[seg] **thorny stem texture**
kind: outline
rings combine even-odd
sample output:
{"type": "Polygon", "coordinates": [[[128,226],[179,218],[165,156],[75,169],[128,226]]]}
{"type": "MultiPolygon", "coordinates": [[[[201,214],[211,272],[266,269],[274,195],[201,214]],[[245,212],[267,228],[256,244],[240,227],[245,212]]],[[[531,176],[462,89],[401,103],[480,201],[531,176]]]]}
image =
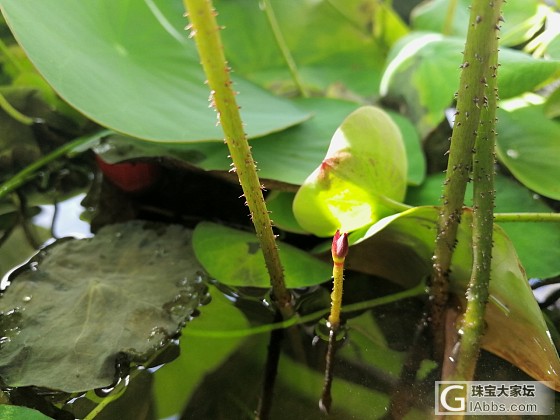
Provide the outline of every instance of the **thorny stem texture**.
{"type": "MultiPolygon", "coordinates": [[[[472,228],[473,258],[473,264],[467,294],[467,305],[461,327],[460,332],[458,352],[455,357],[457,361],[452,375],[456,378],[463,381],[472,381],[480,349],[480,342],[485,330],[484,316],[489,294],[489,286],[491,279],[491,262],[492,256],[495,191],[494,182],[496,112],[498,96],[497,72],[498,68],[498,35],[488,39],[488,43],[493,50],[488,63],[491,70],[491,77],[487,79],[486,96],[487,100],[481,113],[479,130],[475,145],[475,150],[473,168],[473,224],[472,228]]],[[[496,17],[493,13],[490,17],[495,25],[499,25],[500,14],[496,17]]]]}
{"type": "Polygon", "coordinates": [[[217,111],[219,121],[222,127],[233,164],[233,170],[237,173],[264,256],[267,269],[270,277],[272,289],[279,308],[285,318],[290,317],[293,313],[292,295],[285,286],[283,269],[281,264],[269,214],[264,199],[261,185],[243,126],[239,110],[232,87],[229,68],[226,61],[220,35],[220,29],[216,20],[216,13],[210,0],[182,0],[186,9],[191,23],[190,28],[195,39],[201,61],[210,90],[210,101],[217,111]]]}
{"type": "Polygon", "coordinates": [[[459,88],[457,96],[457,106],[443,193],[443,205],[439,216],[433,263],[433,275],[431,281],[431,290],[430,311],[432,331],[434,338],[434,354],[437,361],[442,359],[445,339],[444,326],[444,315],[447,303],[449,284],[449,272],[452,254],[455,246],[456,235],[461,216],[466,186],[472,172],[472,156],[479,125],[481,108],[487,106],[488,98],[484,95],[489,78],[496,75],[490,64],[490,57],[496,54],[496,40],[502,0],[473,0],[472,4],[459,88]]]}

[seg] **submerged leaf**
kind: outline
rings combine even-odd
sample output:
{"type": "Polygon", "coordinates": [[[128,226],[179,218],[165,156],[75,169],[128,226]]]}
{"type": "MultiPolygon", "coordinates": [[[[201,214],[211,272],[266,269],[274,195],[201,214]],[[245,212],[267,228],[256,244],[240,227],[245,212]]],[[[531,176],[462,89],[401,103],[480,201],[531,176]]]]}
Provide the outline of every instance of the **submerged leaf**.
{"type": "Polygon", "coordinates": [[[376,107],[366,106],[355,111],[346,118],[334,135],[324,160],[306,180],[295,197],[293,206],[296,219],[302,227],[318,236],[331,236],[339,228],[344,231],[352,231],[376,221],[392,212],[382,203],[387,199],[399,201],[403,199],[406,190],[407,174],[407,160],[401,134],[398,127],[384,111],[376,107]]]}
{"type": "Polygon", "coordinates": [[[27,264],[13,273],[10,285],[0,299],[0,320],[3,337],[0,347],[0,376],[8,386],[38,386],[70,392],[78,392],[111,385],[117,375],[116,363],[144,362],[178,333],[206,295],[206,287],[201,280],[202,268],[194,257],[190,241],[191,232],[177,225],[156,225],[138,221],[109,226],[100,230],[94,238],[78,240],[62,240],[46,248],[27,264]]]}
{"type": "Polygon", "coordinates": [[[210,291],[212,298],[212,303],[201,308],[201,316],[183,330],[183,336],[180,341],[181,351],[181,357],[172,364],[168,364],[157,370],[154,375],[155,380],[154,392],[159,419],[179,415],[203,378],[223,363],[244,340],[243,336],[235,337],[221,336],[206,337],[204,333],[219,330],[229,330],[244,329],[249,328],[249,322],[241,310],[237,307],[215,287],[210,286],[210,291]],[[204,363],[197,363],[203,359],[204,363]]]}
{"type": "MultiPolygon", "coordinates": [[[[493,256],[491,270],[490,297],[486,314],[487,330],[482,341],[482,347],[504,358],[538,380],[551,382],[555,389],[560,390],[560,361],[540,310],[536,302],[514,248],[507,236],[499,226],[495,226],[493,256]]],[[[408,286],[431,274],[431,258],[435,240],[438,211],[436,207],[418,207],[383,219],[365,231],[355,232],[350,238],[351,243],[357,243],[349,252],[346,263],[354,269],[381,276],[408,286]]],[[[472,268],[472,213],[468,209],[463,215],[457,236],[458,242],[453,257],[451,269],[451,292],[463,299],[472,268]]]]}
{"type": "MultiPolygon", "coordinates": [[[[257,238],[255,234],[237,230],[209,222],[202,222],[197,225],[193,237],[193,245],[197,258],[212,277],[223,283],[231,286],[270,287],[270,279],[264,261],[264,257],[257,238]]],[[[280,258],[284,267],[286,286],[290,288],[306,287],[322,283],[330,279],[331,273],[331,266],[303,251],[287,244],[279,243],[280,258]]]]}

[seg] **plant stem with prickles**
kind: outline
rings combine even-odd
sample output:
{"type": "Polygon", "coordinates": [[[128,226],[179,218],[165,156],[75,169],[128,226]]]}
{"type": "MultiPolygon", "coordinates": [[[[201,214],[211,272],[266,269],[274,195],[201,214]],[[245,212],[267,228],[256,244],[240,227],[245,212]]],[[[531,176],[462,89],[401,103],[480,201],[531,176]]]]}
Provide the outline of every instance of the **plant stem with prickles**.
{"type": "MultiPolygon", "coordinates": [[[[497,34],[488,41],[494,52],[490,57],[489,64],[492,74],[487,80],[486,95],[487,100],[482,111],[478,134],[475,145],[475,151],[473,168],[473,225],[472,229],[473,261],[471,277],[467,291],[467,305],[461,327],[460,343],[456,357],[457,362],[452,376],[458,380],[472,381],[480,350],[480,342],[484,333],[485,325],[484,316],[489,293],[493,239],[494,206],[495,196],[494,181],[496,112],[498,96],[497,74],[498,68],[498,39],[497,34]]],[[[500,17],[493,15],[494,23],[498,26],[500,17]]]]}
{"type": "Polygon", "coordinates": [[[493,41],[496,37],[497,25],[500,15],[502,0],[473,0],[471,10],[459,88],[457,96],[457,106],[443,193],[443,204],[439,217],[433,263],[433,275],[431,281],[430,317],[434,339],[434,354],[437,360],[443,360],[445,338],[444,327],[444,316],[448,299],[450,262],[455,245],[458,226],[461,217],[466,185],[470,178],[472,169],[472,156],[479,126],[481,108],[486,106],[487,99],[485,95],[486,85],[494,73],[491,67],[491,57],[496,54],[496,49],[493,41]]]}
{"type": "Polygon", "coordinates": [[[270,278],[274,296],[279,309],[286,319],[293,314],[292,296],[285,286],[283,269],[279,256],[272,225],[262,192],[262,186],[258,177],[256,168],[244,130],[239,110],[232,87],[229,68],[226,61],[220,35],[220,28],[217,23],[216,16],[211,0],[183,0],[191,23],[191,34],[195,39],[201,61],[211,93],[211,103],[216,109],[233,164],[233,170],[237,173],[264,256],[266,265],[270,278]]]}

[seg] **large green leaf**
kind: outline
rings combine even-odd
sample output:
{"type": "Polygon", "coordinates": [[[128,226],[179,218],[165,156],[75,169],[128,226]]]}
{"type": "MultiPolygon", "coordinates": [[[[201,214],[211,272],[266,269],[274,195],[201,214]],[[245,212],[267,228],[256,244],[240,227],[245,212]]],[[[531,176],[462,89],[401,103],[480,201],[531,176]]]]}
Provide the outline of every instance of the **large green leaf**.
{"type": "MultiPolygon", "coordinates": [[[[500,224],[511,240],[527,273],[528,277],[547,278],[560,274],[560,225],[556,223],[513,222],[500,224]]],[[[532,193],[512,180],[497,174],[495,181],[496,194],[495,211],[500,213],[509,212],[551,212],[550,207],[544,203],[542,199],[534,197],[532,193]]],[[[408,189],[406,202],[413,205],[435,205],[440,204],[444,174],[430,175],[422,186],[408,189]]],[[[472,184],[469,184],[466,196],[466,204],[472,206],[472,184]]]]}
{"type": "Polygon", "coordinates": [[[407,162],[403,142],[399,129],[391,119],[383,110],[370,106],[359,109],[346,118],[334,135],[324,160],[306,180],[295,196],[293,207],[296,219],[303,228],[319,236],[330,236],[339,228],[345,231],[351,231],[372,223],[391,212],[382,202],[387,199],[401,201],[404,197],[406,185],[407,162]]]}
{"type": "MultiPolygon", "coordinates": [[[[253,155],[258,163],[259,175],[262,179],[274,180],[289,184],[300,185],[321,161],[327,149],[330,138],[340,122],[351,112],[357,108],[357,104],[345,101],[322,98],[296,100],[298,107],[312,113],[313,117],[303,123],[280,132],[269,135],[251,142],[253,155]]],[[[96,150],[109,163],[142,157],[157,157],[164,156],[182,160],[206,170],[216,170],[229,171],[231,162],[226,145],[221,142],[186,144],[140,142],[136,139],[123,136],[111,136],[104,139],[96,150]]]]}
{"type": "MultiPolygon", "coordinates": [[[[347,115],[359,106],[351,102],[326,98],[296,99],[296,105],[307,112],[312,113],[313,117],[299,125],[287,129],[252,141],[252,152],[258,164],[261,179],[279,181],[286,184],[280,188],[295,190],[321,162],[327,151],[332,134],[347,115]]],[[[142,142],[126,136],[114,135],[103,139],[95,149],[105,161],[113,163],[129,159],[163,156],[181,160],[206,170],[218,170],[227,171],[231,168],[227,148],[224,144],[215,142],[209,143],[182,144],[142,142]]],[[[408,183],[415,185],[421,183],[425,175],[425,161],[417,132],[409,120],[391,111],[390,116],[400,128],[406,148],[407,159],[409,163],[408,183]]]]}
{"type": "MultiPolygon", "coordinates": [[[[449,38],[435,33],[414,33],[399,41],[390,53],[381,84],[381,94],[406,100],[411,119],[416,123],[422,136],[438,125],[444,119],[444,112],[453,102],[454,94],[458,89],[459,68],[465,40],[457,38],[449,38]]],[[[539,60],[521,52],[507,48],[500,48],[499,94],[502,99],[513,97],[532,90],[545,81],[560,69],[560,60],[539,60]]]]}
{"type": "MultiPolygon", "coordinates": [[[[332,84],[343,85],[362,95],[376,93],[386,48],[375,37],[371,27],[377,10],[380,14],[379,2],[370,0],[320,1],[300,0],[272,0],[271,3],[278,21],[278,25],[306,86],[317,89],[323,89],[332,84]]],[[[226,53],[233,66],[244,75],[261,84],[277,88],[280,84],[293,85],[288,69],[278,47],[264,13],[256,0],[220,1],[214,2],[220,14],[220,21],[232,31],[224,39],[226,53]]],[[[407,31],[392,20],[391,27],[396,34],[407,31]]]]}
{"type": "MultiPolygon", "coordinates": [[[[542,27],[545,15],[538,0],[509,0],[503,4],[503,14],[506,20],[501,24],[500,37],[500,43],[505,46],[515,46],[527,41],[542,27]]],[[[431,0],[422,3],[414,9],[411,15],[412,26],[416,30],[438,32],[443,32],[448,10],[451,4],[456,3],[449,35],[466,37],[470,12],[470,0],[431,0]]]]}
{"type": "Polygon", "coordinates": [[[104,227],[93,239],[64,240],[45,249],[33,260],[13,275],[11,284],[0,299],[0,321],[4,338],[0,350],[0,376],[8,386],[38,386],[70,392],[78,392],[111,385],[115,379],[117,361],[144,362],[178,333],[205,295],[205,287],[200,278],[202,268],[192,254],[189,231],[177,225],[156,225],[138,221],[104,227]]]}
{"type": "MultiPolygon", "coordinates": [[[[255,234],[244,232],[209,222],[202,222],[197,225],[193,237],[193,245],[197,258],[212,277],[225,284],[235,286],[270,287],[270,279],[265,264],[263,254],[255,234]]],[[[306,287],[322,283],[330,279],[332,267],[307,253],[285,243],[279,243],[279,250],[280,256],[284,269],[286,286],[290,288],[306,287]]]]}
{"type": "MultiPolygon", "coordinates": [[[[149,0],[139,2],[106,0],[79,2],[64,0],[50,3],[39,0],[10,1],[0,0],[2,11],[16,38],[43,76],[63,98],[94,121],[121,132],[140,138],[157,141],[176,141],[180,142],[222,139],[221,128],[216,126],[216,113],[208,107],[208,91],[193,42],[182,29],[186,25],[181,2],[177,1],[149,0]]],[[[283,129],[307,119],[307,115],[286,101],[274,97],[240,78],[235,78],[235,89],[241,92],[239,98],[247,133],[252,137],[283,129]]]]}
{"type": "Polygon", "coordinates": [[[560,166],[557,161],[560,154],[560,123],[545,116],[543,106],[525,106],[509,111],[502,109],[498,110],[498,124],[497,151],[499,159],[513,174],[517,179],[529,188],[542,195],[555,199],[560,201],[560,166]]]}
{"type": "MultiPolygon", "coordinates": [[[[491,269],[490,298],[487,307],[486,321],[488,326],[482,344],[484,348],[504,358],[538,380],[550,381],[555,389],[560,389],[560,361],[540,310],[534,298],[523,269],[517,257],[514,247],[500,226],[495,226],[493,236],[494,245],[491,269]]],[[[431,259],[435,240],[438,211],[437,207],[418,207],[383,219],[369,228],[350,235],[350,241],[357,244],[351,248],[346,261],[354,269],[382,276],[408,286],[431,274],[431,259]]],[[[451,291],[464,300],[466,286],[470,277],[472,262],[472,211],[466,210],[463,214],[457,237],[458,242],[453,257],[451,269],[451,291]]]]}

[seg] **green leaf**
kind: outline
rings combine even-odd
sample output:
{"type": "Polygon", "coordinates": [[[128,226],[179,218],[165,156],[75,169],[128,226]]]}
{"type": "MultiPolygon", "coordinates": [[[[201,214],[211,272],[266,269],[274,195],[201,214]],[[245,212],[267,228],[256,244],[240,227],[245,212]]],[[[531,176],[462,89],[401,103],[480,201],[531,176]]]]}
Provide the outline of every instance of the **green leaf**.
{"type": "MultiPolygon", "coordinates": [[[[407,104],[409,116],[416,124],[423,137],[443,120],[445,111],[452,103],[458,87],[459,66],[462,64],[461,57],[465,41],[461,39],[444,37],[438,34],[428,33],[415,33],[400,40],[392,50],[389,56],[381,84],[381,94],[396,98],[403,98],[407,104]]],[[[560,67],[560,60],[538,60],[524,53],[507,48],[500,48],[499,94],[502,99],[513,97],[532,90],[552,76],[560,67]]]]}
{"type": "Polygon", "coordinates": [[[295,193],[278,191],[274,191],[267,196],[266,201],[269,212],[271,212],[271,217],[275,226],[286,231],[301,234],[307,234],[308,232],[299,225],[293,213],[293,201],[295,197],[295,193]]]}
{"type": "MultiPolygon", "coordinates": [[[[211,276],[224,284],[232,286],[270,287],[270,281],[260,246],[255,234],[244,232],[209,222],[202,222],[196,226],[193,237],[193,245],[197,258],[211,276]]],[[[313,257],[305,252],[287,244],[278,244],[280,256],[284,269],[286,286],[290,288],[306,287],[322,283],[328,280],[331,275],[331,266],[313,257]]]]}
{"type": "Polygon", "coordinates": [[[408,119],[397,113],[388,111],[389,115],[397,125],[401,132],[405,147],[408,165],[407,180],[408,185],[419,185],[424,181],[426,174],[426,160],[425,155],[422,149],[421,140],[417,131],[413,123],[408,119]]]}
{"type": "Polygon", "coordinates": [[[379,108],[368,106],[359,109],[348,116],[334,135],[324,160],[319,166],[307,179],[297,193],[293,205],[296,219],[303,228],[319,236],[330,236],[339,228],[344,231],[351,231],[372,223],[390,213],[390,209],[383,205],[383,200],[389,199],[399,201],[404,198],[406,187],[407,162],[402,138],[399,129],[388,115],[379,108]]]}
{"type": "Polygon", "coordinates": [[[0,405],[0,418],[10,420],[51,420],[51,417],[49,417],[36,410],[30,408],[18,406],[10,405],[0,405]]]}
{"type": "Polygon", "coordinates": [[[556,88],[547,98],[544,104],[544,114],[547,118],[551,119],[555,118],[560,117],[560,88],[556,88]]]}
{"type": "MultiPolygon", "coordinates": [[[[182,29],[186,24],[181,3],[158,0],[142,2],[102,0],[94,2],[76,2],[72,0],[61,0],[51,4],[38,0],[19,2],[0,0],[3,14],[18,41],[40,72],[60,96],[91,119],[102,125],[132,136],[149,140],[182,142],[223,139],[221,129],[216,126],[215,110],[208,108],[208,92],[193,42],[182,29]]],[[[308,116],[288,102],[275,97],[239,78],[235,78],[235,89],[241,92],[239,99],[248,136],[253,137],[280,130],[305,120],[308,116]]]]}
{"type": "MultiPolygon", "coordinates": [[[[500,226],[495,226],[493,236],[494,244],[491,270],[490,297],[485,318],[488,326],[482,342],[482,347],[507,360],[538,380],[552,382],[554,389],[560,389],[560,361],[540,310],[534,298],[523,269],[518,259],[513,246],[500,226]]],[[[435,241],[438,212],[437,207],[418,207],[383,219],[367,229],[351,234],[349,239],[353,244],[346,261],[353,269],[384,277],[408,286],[431,274],[431,258],[435,241]]],[[[451,290],[459,299],[464,299],[466,286],[470,277],[472,262],[472,211],[466,210],[463,214],[457,237],[457,246],[454,253],[450,272],[451,290]]]]}
{"type": "Polygon", "coordinates": [[[560,123],[545,117],[543,106],[524,106],[511,111],[503,109],[498,110],[497,139],[497,152],[499,160],[508,168],[519,181],[532,190],[547,197],[560,200],[560,165],[558,165],[558,156],[560,156],[560,123]]]}
{"type": "Polygon", "coordinates": [[[232,330],[249,328],[249,324],[242,312],[215,287],[210,287],[211,302],[201,308],[201,315],[183,329],[180,341],[181,357],[170,364],[165,365],[154,373],[155,381],[154,388],[158,418],[165,418],[180,414],[194,391],[207,374],[222,364],[244,339],[243,337],[207,337],[196,334],[219,330],[232,330]]]}
{"type": "MultiPolygon", "coordinates": [[[[341,120],[358,107],[357,104],[345,101],[322,98],[295,100],[298,107],[312,113],[313,117],[301,124],[273,134],[251,141],[253,155],[258,164],[260,178],[279,181],[286,184],[300,185],[314,168],[320,163],[326,152],[330,138],[341,120]]],[[[183,144],[141,142],[133,138],[122,136],[111,136],[102,140],[100,144],[95,150],[106,161],[112,163],[124,160],[142,157],[155,157],[164,156],[185,161],[206,170],[219,170],[228,171],[231,167],[227,147],[222,142],[183,144]]]]}
{"type": "MultiPolygon", "coordinates": [[[[529,278],[549,278],[560,274],[560,224],[554,223],[515,222],[500,224],[511,240],[523,265],[529,278]]],[[[495,206],[495,211],[500,213],[511,212],[551,212],[552,210],[542,199],[534,197],[532,193],[518,184],[513,180],[497,174],[495,180],[496,197],[495,206]]],[[[429,176],[422,186],[415,188],[410,188],[407,192],[406,203],[417,206],[422,205],[437,205],[441,202],[442,185],[445,178],[443,174],[429,176]]],[[[466,205],[472,206],[472,184],[468,184],[465,199],[466,205]]]]}
{"type": "MultiPolygon", "coordinates": [[[[531,39],[541,28],[545,17],[539,0],[509,0],[503,4],[503,14],[506,20],[501,24],[500,37],[500,44],[504,46],[516,46],[531,39]]],[[[443,32],[447,12],[451,2],[450,0],[433,0],[422,3],[413,10],[411,14],[412,27],[416,30],[420,31],[443,32]]],[[[448,35],[466,37],[470,12],[470,0],[452,0],[457,4],[453,16],[451,31],[448,35]]]]}
{"type": "Polygon", "coordinates": [[[0,300],[0,321],[4,341],[0,350],[0,376],[8,386],[36,386],[71,392],[79,392],[111,385],[115,378],[116,359],[143,363],[178,333],[205,295],[205,285],[199,281],[202,269],[192,253],[189,231],[177,225],[155,225],[137,221],[104,227],[93,239],[63,240],[45,249],[33,260],[13,275],[11,284],[0,300]]]}
{"type": "MultiPolygon", "coordinates": [[[[251,141],[253,155],[258,164],[260,179],[271,180],[290,185],[272,187],[294,190],[296,185],[301,185],[307,177],[321,162],[327,151],[332,134],[344,118],[358,107],[356,103],[328,98],[311,98],[294,100],[297,107],[311,113],[313,117],[299,125],[251,141]]],[[[172,159],[178,159],[206,170],[217,170],[228,171],[231,167],[227,147],[222,143],[211,142],[186,144],[142,142],[130,137],[119,135],[111,135],[98,141],[94,151],[106,161],[112,163],[125,160],[149,157],[168,157],[172,159]]],[[[425,160],[417,132],[409,120],[391,111],[390,116],[399,127],[405,143],[407,158],[410,165],[407,182],[412,185],[419,185],[425,176],[425,160]]]]}
{"type": "MultiPolygon", "coordinates": [[[[379,9],[377,1],[367,0],[326,1],[275,0],[271,2],[281,31],[287,45],[301,74],[305,85],[317,89],[323,89],[332,84],[342,84],[361,95],[370,95],[375,93],[380,79],[380,73],[386,49],[376,40],[372,30],[373,9],[379,9]]],[[[257,1],[252,0],[226,1],[215,1],[216,8],[220,13],[220,22],[232,31],[224,38],[226,54],[235,69],[247,77],[265,86],[284,84],[289,86],[293,85],[288,69],[283,59],[266,18],[257,1]]]]}

